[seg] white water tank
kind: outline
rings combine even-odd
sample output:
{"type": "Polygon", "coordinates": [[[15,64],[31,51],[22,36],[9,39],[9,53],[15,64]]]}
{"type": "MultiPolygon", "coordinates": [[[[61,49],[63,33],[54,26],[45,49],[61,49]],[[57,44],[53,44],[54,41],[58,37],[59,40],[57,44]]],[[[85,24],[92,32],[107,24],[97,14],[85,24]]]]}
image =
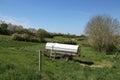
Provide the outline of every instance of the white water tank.
{"type": "Polygon", "coordinates": [[[46,43],[46,48],[45,46],[46,50],[51,50],[56,52],[57,53],[73,53],[71,54],[75,53],[73,54],[79,54],[79,45],[73,45],[67,44],[53,43],[48,43],[50,42],[46,43]]]}

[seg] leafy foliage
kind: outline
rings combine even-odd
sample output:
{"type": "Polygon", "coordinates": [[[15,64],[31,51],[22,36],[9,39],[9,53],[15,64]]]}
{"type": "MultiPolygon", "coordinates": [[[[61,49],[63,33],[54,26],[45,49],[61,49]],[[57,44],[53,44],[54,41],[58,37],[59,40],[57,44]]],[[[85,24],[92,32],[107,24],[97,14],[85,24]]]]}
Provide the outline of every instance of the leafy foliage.
{"type": "Polygon", "coordinates": [[[46,40],[44,40],[45,38],[45,37],[49,36],[49,34],[46,30],[42,29],[38,29],[36,33],[36,37],[40,39],[39,40],[42,42],[46,40]]]}
{"type": "Polygon", "coordinates": [[[12,40],[15,40],[28,42],[42,42],[37,38],[28,34],[22,34],[14,33],[12,36],[12,40]]]}
{"type": "Polygon", "coordinates": [[[120,24],[118,20],[116,19],[114,19],[108,16],[96,16],[92,18],[88,23],[86,29],[86,34],[87,34],[90,45],[96,49],[97,50],[101,52],[107,53],[112,51],[114,50],[116,45],[114,43],[118,41],[117,37],[116,39],[115,37],[119,35],[120,35],[120,24]]]}
{"type": "Polygon", "coordinates": [[[9,31],[7,29],[8,25],[5,23],[1,23],[0,26],[0,34],[3,34],[8,35],[9,33],[9,31]]]}

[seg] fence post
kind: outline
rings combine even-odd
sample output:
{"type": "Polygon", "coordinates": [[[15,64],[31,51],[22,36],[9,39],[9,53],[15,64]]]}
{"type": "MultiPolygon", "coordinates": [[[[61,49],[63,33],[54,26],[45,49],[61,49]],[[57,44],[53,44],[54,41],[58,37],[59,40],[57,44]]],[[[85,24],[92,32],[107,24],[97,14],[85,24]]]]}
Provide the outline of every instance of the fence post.
{"type": "Polygon", "coordinates": [[[39,51],[39,69],[40,73],[42,69],[42,57],[40,49],[39,51]]]}
{"type": "Polygon", "coordinates": [[[50,60],[52,58],[53,50],[53,45],[50,53],[50,60]]]}

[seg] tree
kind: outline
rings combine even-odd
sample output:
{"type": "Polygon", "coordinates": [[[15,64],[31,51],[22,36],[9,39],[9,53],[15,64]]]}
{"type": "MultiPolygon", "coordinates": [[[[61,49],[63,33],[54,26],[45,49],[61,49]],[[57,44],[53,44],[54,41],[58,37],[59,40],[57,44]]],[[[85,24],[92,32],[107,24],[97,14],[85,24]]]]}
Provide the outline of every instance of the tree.
{"type": "Polygon", "coordinates": [[[34,32],[35,34],[37,30],[34,28],[28,28],[29,31],[34,34],[34,32]]]}
{"type": "Polygon", "coordinates": [[[8,30],[10,31],[10,34],[12,34],[16,32],[16,28],[17,26],[10,23],[9,22],[7,29],[8,30]]]}
{"type": "Polygon", "coordinates": [[[4,34],[8,35],[9,33],[9,31],[7,29],[8,25],[5,23],[1,23],[0,26],[0,34],[4,34]]]}
{"type": "Polygon", "coordinates": [[[95,48],[97,50],[101,52],[107,53],[108,52],[113,51],[113,50],[116,46],[116,42],[118,42],[118,39],[116,38],[120,38],[117,36],[120,36],[120,24],[118,20],[113,18],[109,16],[96,16],[91,19],[90,20],[87,25],[86,28],[86,33],[88,37],[88,40],[91,46],[95,48]]]}
{"type": "Polygon", "coordinates": [[[45,30],[43,29],[38,29],[36,33],[36,37],[40,39],[41,42],[43,42],[45,37],[46,37],[50,34],[45,30]]]}
{"type": "Polygon", "coordinates": [[[23,34],[32,34],[28,29],[24,28],[21,30],[22,35],[23,34]]]}
{"type": "Polygon", "coordinates": [[[9,22],[7,29],[8,30],[9,30],[11,34],[16,33],[21,33],[21,34],[27,31],[28,30],[24,30],[23,26],[19,25],[14,25],[10,23],[9,22]]]}
{"type": "Polygon", "coordinates": [[[6,23],[2,23],[1,26],[1,28],[5,30],[6,28],[7,30],[8,25],[6,23]]]}
{"type": "Polygon", "coordinates": [[[19,33],[24,33],[22,32],[24,28],[23,27],[22,25],[16,25],[16,32],[19,33]]]}

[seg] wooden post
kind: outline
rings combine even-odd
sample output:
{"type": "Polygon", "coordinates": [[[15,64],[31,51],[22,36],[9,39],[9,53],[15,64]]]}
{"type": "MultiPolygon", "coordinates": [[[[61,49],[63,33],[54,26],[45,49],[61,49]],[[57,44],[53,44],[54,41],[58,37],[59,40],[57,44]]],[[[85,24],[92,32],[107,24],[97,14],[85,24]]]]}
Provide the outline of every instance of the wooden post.
{"type": "Polygon", "coordinates": [[[50,53],[50,60],[52,58],[53,50],[53,45],[50,53]]]}
{"type": "Polygon", "coordinates": [[[42,65],[42,57],[40,49],[39,51],[39,70],[41,73],[42,65]]]}

